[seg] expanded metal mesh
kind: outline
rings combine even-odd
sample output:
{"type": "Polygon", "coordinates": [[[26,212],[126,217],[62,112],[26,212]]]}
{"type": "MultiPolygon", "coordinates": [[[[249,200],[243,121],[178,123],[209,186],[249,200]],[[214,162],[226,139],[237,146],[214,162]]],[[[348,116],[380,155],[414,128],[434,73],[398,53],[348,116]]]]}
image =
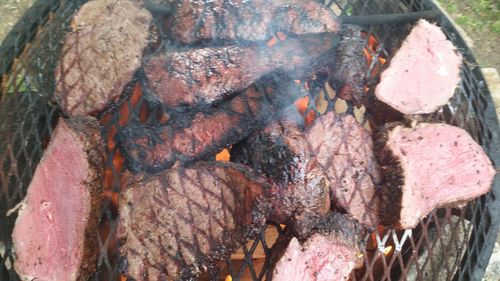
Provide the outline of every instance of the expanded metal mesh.
{"type": "MultiPolygon", "coordinates": [[[[6,216],[7,212],[23,199],[35,169],[49,140],[57,119],[61,114],[57,104],[53,101],[54,83],[54,70],[67,27],[73,14],[84,1],[46,1],[37,2],[6,39],[0,50],[0,71],[2,75],[0,93],[0,280],[19,280],[13,268],[12,242],[10,237],[16,215],[6,216]]],[[[435,210],[424,219],[415,229],[403,231],[381,228],[367,237],[368,245],[363,254],[365,263],[351,274],[351,280],[481,280],[498,231],[499,180],[497,175],[493,191],[462,208],[446,208],[435,210]]],[[[446,18],[441,17],[436,19],[464,56],[464,66],[461,73],[462,79],[453,99],[438,112],[423,118],[443,121],[466,129],[476,141],[481,144],[498,167],[500,161],[498,124],[490,96],[477,66],[467,47],[446,18]]],[[[126,170],[125,166],[115,161],[119,152],[115,146],[108,146],[104,184],[107,188],[100,225],[99,245],[101,249],[93,280],[119,280],[118,264],[119,260],[115,236],[117,212],[115,199],[120,190],[122,177],[126,170]]],[[[261,231],[259,238],[246,244],[217,271],[208,272],[201,279],[223,280],[229,273],[233,280],[269,280],[269,259],[270,249],[277,237],[284,234],[282,226],[269,225],[261,231]]],[[[409,13],[436,9],[431,2],[416,0],[357,0],[324,0],[338,16],[351,16],[409,13]]],[[[376,51],[369,50],[373,58],[369,71],[369,87],[372,92],[382,68],[378,56],[390,60],[412,25],[399,21],[395,23],[363,26],[368,38],[372,35],[379,41],[376,51]]],[[[316,100],[323,100],[324,104],[310,103],[310,110],[320,113],[330,110],[356,115],[358,121],[369,128],[371,117],[363,108],[356,108],[347,101],[341,100],[329,86],[321,85],[311,85],[309,94],[316,100]]],[[[136,100],[124,98],[117,107],[100,116],[104,129],[104,138],[111,139],[116,130],[133,119],[141,119],[141,110],[145,101],[140,97],[136,100]]],[[[129,90],[133,96],[133,84],[129,90]]]]}

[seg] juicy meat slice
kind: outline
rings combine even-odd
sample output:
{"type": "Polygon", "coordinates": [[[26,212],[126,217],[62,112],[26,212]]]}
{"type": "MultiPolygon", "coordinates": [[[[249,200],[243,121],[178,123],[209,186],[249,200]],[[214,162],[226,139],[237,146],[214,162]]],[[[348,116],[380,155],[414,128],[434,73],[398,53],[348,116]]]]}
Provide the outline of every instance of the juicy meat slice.
{"type": "Polygon", "coordinates": [[[367,60],[364,54],[364,49],[367,44],[367,40],[359,26],[351,25],[342,25],[341,39],[336,49],[334,61],[328,65],[330,74],[329,81],[332,86],[337,92],[340,97],[349,100],[353,100],[357,105],[366,104],[366,95],[365,90],[368,68],[367,60]]]}
{"type": "Polygon", "coordinates": [[[452,43],[446,39],[446,36],[439,27],[424,20],[420,20],[412,30],[390,62],[390,66],[381,75],[381,80],[376,89],[375,94],[378,99],[404,114],[421,114],[434,112],[441,106],[447,103],[453,95],[460,80],[460,68],[462,64],[462,57],[452,43]]]}
{"type": "MultiPolygon", "coordinates": [[[[376,185],[381,180],[373,149],[371,135],[350,115],[337,115],[332,111],[318,118],[309,128],[302,131],[296,129],[288,122],[282,122],[280,126],[274,125],[250,138],[232,150],[232,160],[247,164],[271,178],[273,182],[284,183],[285,190],[302,190],[309,200],[315,199],[311,202],[322,202],[326,197],[324,192],[319,192],[325,184],[329,188],[334,205],[343,209],[354,218],[369,227],[374,228],[377,224],[378,202],[376,194],[376,185]],[[317,199],[313,196],[324,196],[317,199]]],[[[298,204],[305,201],[297,197],[298,204]]],[[[303,204],[298,206],[303,209],[303,204]]]]}
{"type": "Polygon", "coordinates": [[[184,43],[192,44],[200,42],[241,41],[266,41],[272,38],[278,31],[291,35],[301,35],[314,33],[337,32],[340,27],[339,21],[331,9],[322,4],[315,1],[251,0],[236,0],[232,1],[220,0],[181,0],[174,9],[172,27],[171,32],[175,40],[184,43]]]}
{"type": "Polygon", "coordinates": [[[60,119],[53,134],[52,139],[36,169],[34,176],[28,188],[26,198],[22,202],[12,235],[14,249],[16,258],[13,265],[21,280],[60,281],[85,280],[94,272],[98,253],[97,230],[100,213],[100,202],[104,161],[103,143],[101,139],[98,123],[95,119],[88,117],[80,118],[60,119]]]}
{"type": "Polygon", "coordinates": [[[343,215],[335,213],[332,213],[319,222],[308,238],[301,243],[296,237],[292,237],[289,241],[284,240],[278,242],[272,249],[280,251],[274,255],[279,256],[275,261],[272,277],[272,281],[290,281],[347,280],[353,270],[358,262],[358,255],[365,247],[365,241],[366,233],[360,225],[343,215]]]}
{"type": "Polygon", "coordinates": [[[311,216],[324,215],[330,210],[330,182],[321,166],[308,148],[308,143],[299,124],[302,117],[293,106],[283,112],[284,117],[271,123],[263,130],[256,133],[244,141],[234,146],[231,152],[231,160],[251,166],[257,171],[266,175],[275,188],[275,198],[272,202],[275,212],[272,220],[278,223],[283,223],[291,224],[290,219],[297,220],[307,219],[311,216]]]}
{"type": "Polygon", "coordinates": [[[209,47],[184,51],[173,51],[154,57],[145,64],[144,68],[147,84],[150,92],[160,100],[165,105],[172,108],[183,106],[189,107],[198,105],[211,104],[229,96],[242,91],[263,76],[271,72],[279,70],[300,78],[305,73],[310,73],[312,68],[317,64],[322,62],[321,58],[334,48],[334,34],[319,36],[305,36],[298,38],[293,38],[282,41],[270,47],[266,45],[209,47]]]}
{"type": "Polygon", "coordinates": [[[377,143],[377,149],[384,174],[384,179],[381,190],[381,203],[380,214],[382,223],[402,229],[412,228],[416,226],[421,219],[429,214],[433,209],[449,205],[461,203],[471,200],[489,191],[495,172],[491,162],[483,150],[471,137],[466,131],[460,128],[445,124],[422,123],[411,128],[400,125],[390,128],[383,132],[377,143]]]}
{"type": "Polygon", "coordinates": [[[211,163],[200,162],[189,168],[173,168],[132,184],[122,193],[120,203],[120,215],[118,225],[118,238],[121,242],[120,253],[126,260],[124,274],[137,281],[150,280],[193,280],[203,271],[214,267],[219,262],[227,258],[241,245],[256,236],[265,224],[265,215],[268,211],[268,207],[262,200],[264,194],[269,187],[262,179],[245,167],[234,163],[211,163]]]}
{"type": "Polygon", "coordinates": [[[80,116],[98,113],[120,96],[125,85],[131,81],[136,70],[142,65],[142,53],[148,42],[148,31],[152,18],[151,14],[136,1],[128,0],[121,1],[109,0],[93,0],[83,5],[73,18],[71,26],[72,30],[67,35],[61,52],[62,56],[56,70],[56,96],[64,113],[70,116],[80,116]]]}
{"type": "Polygon", "coordinates": [[[168,168],[178,161],[186,163],[213,155],[226,146],[241,140],[258,128],[262,127],[281,109],[289,105],[297,98],[303,95],[300,89],[292,82],[287,79],[264,79],[256,84],[251,86],[242,93],[220,106],[206,112],[202,111],[196,112],[190,117],[182,113],[178,118],[173,117],[166,125],[153,127],[141,124],[132,124],[120,131],[116,137],[125,158],[128,168],[135,172],[144,171],[150,173],[154,173],[168,168]]]}

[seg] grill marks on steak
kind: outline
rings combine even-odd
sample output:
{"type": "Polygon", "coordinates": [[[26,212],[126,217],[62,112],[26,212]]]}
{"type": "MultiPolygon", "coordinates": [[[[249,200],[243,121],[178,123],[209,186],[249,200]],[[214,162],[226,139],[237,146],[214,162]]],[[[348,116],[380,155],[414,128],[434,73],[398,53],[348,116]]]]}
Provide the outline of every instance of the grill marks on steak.
{"type": "Polygon", "coordinates": [[[287,79],[278,78],[266,78],[249,88],[226,103],[207,112],[202,111],[194,112],[192,116],[182,114],[176,117],[172,117],[169,124],[159,127],[140,124],[132,124],[122,130],[118,133],[117,138],[129,169],[136,172],[143,171],[150,173],[155,173],[170,167],[177,161],[186,163],[201,159],[208,156],[213,155],[228,145],[241,140],[273,118],[277,111],[289,105],[296,99],[305,94],[295,84],[287,79]],[[180,118],[183,122],[177,122],[180,118]]]}
{"type": "Polygon", "coordinates": [[[349,25],[342,25],[341,39],[336,50],[334,61],[328,65],[330,78],[329,81],[333,88],[338,92],[340,97],[349,100],[353,100],[357,105],[366,104],[366,96],[365,89],[368,71],[367,59],[364,55],[364,49],[367,43],[367,39],[363,37],[362,31],[359,26],[349,25]]]}
{"type": "MultiPolygon", "coordinates": [[[[373,146],[370,134],[350,115],[342,116],[330,111],[316,120],[312,126],[301,132],[290,121],[282,122],[280,126],[274,125],[246,140],[241,146],[233,149],[232,156],[235,161],[244,163],[267,175],[273,182],[282,183],[283,193],[293,199],[288,199],[300,209],[304,207],[304,202],[316,202],[317,210],[322,210],[327,205],[318,203],[326,199],[325,192],[320,192],[325,184],[330,191],[331,197],[336,206],[344,209],[354,218],[369,227],[375,227],[377,223],[378,203],[376,192],[376,186],[380,179],[377,163],[373,151],[373,146]],[[300,191],[301,196],[297,196],[293,193],[295,189],[300,191]]],[[[315,209],[310,207],[305,209],[315,209]]]]}
{"type": "Polygon", "coordinates": [[[133,184],[121,195],[118,237],[122,243],[119,251],[127,260],[125,274],[137,280],[191,280],[208,268],[215,266],[217,262],[224,260],[242,244],[254,237],[265,224],[265,215],[268,207],[260,199],[269,187],[263,180],[243,166],[232,163],[206,163],[200,162],[189,168],[174,168],[133,184]]]}
{"type": "Polygon", "coordinates": [[[72,24],[72,31],[66,35],[65,43],[62,49],[60,62],[56,69],[56,96],[64,113],[70,116],[80,116],[94,114],[102,110],[119,97],[126,84],[130,81],[142,62],[142,53],[148,42],[148,31],[152,18],[151,14],[135,1],[95,0],[89,2],[82,6],[73,19],[72,24]]]}
{"type": "Polygon", "coordinates": [[[16,259],[14,265],[16,271],[22,280],[41,280],[62,281],[85,280],[95,272],[96,260],[98,252],[97,233],[98,222],[100,215],[100,206],[104,160],[104,152],[98,124],[96,120],[89,117],[83,118],[60,119],[54,133],[51,141],[36,169],[25,199],[22,203],[12,235],[14,251],[16,259]]]}
{"type": "Polygon", "coordinates": [[[390,62],[390,66],[381,75],[381,80],[376,89],[375,94],[378,99],[404,114],[421,114],[434,112],[441,106],[446,104],[453,95],[460,80],[460,69],[462,62],[462,57],[458,52],[451,41],[447,40],[445,35],[439,27],[424,20],[420,20],[412,30],[390,62]]]}
{"type": "Polygon", "coordinates": [[[343,215],[336,213],[332,213],[321,219],[309,234],[310,236],[301,243],[294,236],[289,242],[285,240],[279,241],[273,248],[274,251],[278,250],[277,257],[272,274],[272,280],[277,281],[335,280],[346,280],[354,269],[358,261],[358,255],[365,247],[366,233],[361,225],[343,215]]]}
{"type": "Polygon", "coordinates": [[[331,52],[334,46],[334,34],[326,34],[322,36],[305,36],[298,38],[291,38],[269,47],[265,45],[211,47],[181,51],[172,51],[154,57],[146,63],[144,68],[148,87],[153,95],[163,102],[167,107],[174,108],[181,106],[189,107],[217,102],[246,88],[263,76],[274,71],[283,71],[291,75],[300,77],[309,72],[315,65],[323,62],[320,58],[331,52]]]}
{"type": "Polygon", "coordinates": [[[465,130],[450,125],[422,123],[410,128],[400,125],[389,126],[385,131],[381,133],[377,142],[377,150],[384,174],[384,179],[381,190],[381,202],[380,215],[382,223],[402,229],[415,227],[422,218],[426,216],[434,209],[471,200],[489,191],[495,172],[491,162],[483,150],[468,134],[465,130]]]}
{"type": "Polygon", "coordinates": [[[275,34],[280,31],[288,34],[295,35],[330,32],[338,32],[340,25],[338,19],[330,9],[324,5],[314,1],[307,1],[244,0],[227,1],[223,0],[191,0],[189,1],[179,1],[174,10],[171,32],[174,38],[180,42],[190,44],[202,42],[240,41],[267,41],[275,34]]]}

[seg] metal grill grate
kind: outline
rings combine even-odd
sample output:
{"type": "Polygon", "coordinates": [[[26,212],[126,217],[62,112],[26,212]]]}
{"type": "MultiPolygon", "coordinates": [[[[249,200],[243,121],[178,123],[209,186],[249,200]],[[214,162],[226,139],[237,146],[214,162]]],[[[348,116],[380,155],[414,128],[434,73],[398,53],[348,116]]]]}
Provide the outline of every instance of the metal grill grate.
{"type": "MultiPolygon", "coordinates": [[[[65,31],[73,14],[84,1],[67,1],[46,0],[36,2],[5,40],[0,50],[0,156],[0,267],[0,280],[19,280],[12,267],[13,261],[10,233],[16,216],[6,216],[6,212],[22,200],[43,150],[48,143],[57,118],[61,113],[52,99],[54,88],[54,70],[65,31]]],[[[381,229],[368,237],[368,246],[364,253],[364,266],[352,273],[351,280],[481,280],[498,233],[500,180],[497,174],[493,190],[489,193],[461,209],[448,208],[435,210],[413,230],[400,231],[389,229],[381,229]]],[[[499,127],[492,102],[483,78],[469,50],[446,17],[439,17],[438,22],[464,56],[465,64],[461,74],[461,84],[451,102],[440,111],[426,118],[443,121],[466,129],[483,147],[498,167],[500,163],[499,127]]],[[[265,280],[269,272],[269,261],[263,258],[253,259],[257,255],[268,256],[275,236],[269,234],[283,235],[282,226],[269,225],[261,231],[259,238],[242,247],[240,260],[227,260],[220,270],[207,273],[205,279],[223,280],[228,273],[235,280],[265,280]]],[[[386,14],[406,14],[424,11],[432,11],[436,6],[429,1],[419,0],[325,0],[325,4],[330,5],[337,15],[349,17],[386,14]]],[[[115,234],[117,211],[110,196],[104,204],[99,238],[100,254],[95,274],[92,280],[118,280],[119,276],[115,234]]],[[[398,21],[392,24],[365,25],[368,35],[373,34],[380,43],[368,73],[378,74],[371,70],[382,67],[377,60],[379,56],[390,59],[411,26],[398,21]]],[[[130,112],[128,121],[139,118],[141,105],[146,101],[140,99],[134,102],[126,98],[118,109],[109,111],[103,117],[107,137],[119,125],[120,109],[130,112]]],[[[116,167],[112,160],[117,152],[115,148],[108,152],[107,167],[111,172],[107,183],[111,195],[120,191],[120,177],[125,171],[124,166],[116,167]]],[[[342,101],[322,84],[309,90],[312,97],[323,96],[328,102],[328,107],[333,108],[342,101]]],[[[347,107],[341,110],[357,115],[359,110],[346,102],[347,107]]],[[[366,125],[371,117],[367,113],[359,121],[366,125]]],[[[371,83],[376,83],[377,76],[371,77],[371,83]]],[[[310,110],[319,110],[313,106],[310,110]]]]}

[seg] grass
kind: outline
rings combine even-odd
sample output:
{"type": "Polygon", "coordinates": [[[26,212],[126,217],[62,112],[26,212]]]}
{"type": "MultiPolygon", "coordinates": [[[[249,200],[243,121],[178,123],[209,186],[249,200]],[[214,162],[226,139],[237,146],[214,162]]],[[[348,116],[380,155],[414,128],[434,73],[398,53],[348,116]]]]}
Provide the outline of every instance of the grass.
{"type": "Polygon", "coordinates": [[[445,9],[451,14],[456,16],[455,21],[468,32],[491,32],[494,34],[500,35],[500,1],[496,0],[438,0],[443,4],[445,9]]]}

